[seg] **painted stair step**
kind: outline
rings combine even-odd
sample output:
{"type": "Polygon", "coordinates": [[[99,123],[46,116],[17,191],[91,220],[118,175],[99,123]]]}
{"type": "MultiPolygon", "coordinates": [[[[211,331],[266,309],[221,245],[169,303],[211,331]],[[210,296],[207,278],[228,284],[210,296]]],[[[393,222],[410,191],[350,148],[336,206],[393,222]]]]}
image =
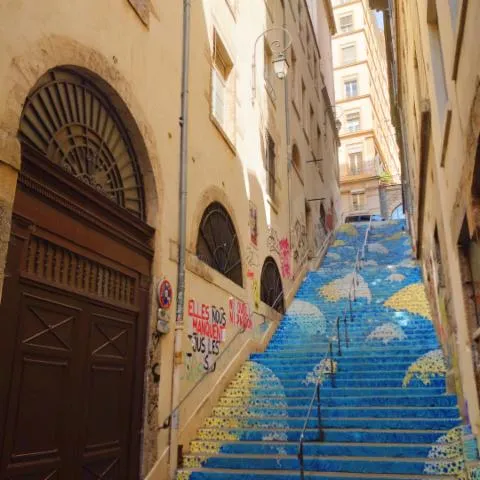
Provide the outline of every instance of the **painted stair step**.
{"type": "MultiPolygon", "coordinates": [[[[450,429],[460,424],[460,419],[456,418],[437,418],[433,419],[429,418],[397,418],[393,419],[377,418],[365,417],[353,418],[344,417],[340,418],[325,418],[321,420],[322,427],[327,428],[349,428],[372,429],[386,429],[390,430],[399,429],[421,429],[425,430],[450,429]]],[[[290,418],[285,416],[283,417],[274,417],[252,418],[248,417],[238,418],[208,417],[204,422],[204,426],[226,428],[261,428],[274,430],[279,429],[293,429],[302,428],[305,423],[305,418],[290,418]]],[[[313,415],[307,422],[308,428],[316,428],[318,425],[318,421],[313,415]]]]}
{"type": "MultiPolygon", "coordinates": [[[[322,394],[323,398],[329,398],[334,397],[338,398],[347,397],[397,397],[421,397],[425,395],[429,396],[436,395],[446,395],[444,388],[437,387],[393,388],[349,388],[331,387],[329,379],[322,384],[322,394]]],[[[271,382],[258,382],[249,384],[246,382],[237,382],[238,387],[242,388],[251,387],[252,389],[257,388],[264,390],[269,388],[278,389],[278,386],[272,386],[271,382]]],[[[285,392],[292,390],[306,388],[304,384],[297,386],[292,381],[284,387],[285,392]]],[[[313,386],[309,386],[311,395],[313,393],[313,386]]],[[[229,386],[235,388],[234,381],[229,386]]]]}
{"type": "MultiPolygon", "coordinates": [[[[402,387],[402,379],[390,380],[387,379],[371,380],[360,378],[358,380],[352,379],[343,379],[336,376],[335,383],[337,388],[351,388],[356,387],[360,388],[375,387],[385,388],[392,387],[402,387]]],[[[314,385],[314,380],[295,380],[302,375],[305,378],[309,372],[307,370],[302,373],[296,374],[288,374],[278,373],[275,378],[283,382],[288,382],[292,385],[314,385]]],[[[442,388],[446,386],[445,377],[435,378],[430,380],[430,385],[433,387],[437,387],[442,388]]],[[[420,380],[416,379],[411,381],[408,387],[410,389],[423,387],[424,385],[420,380]]],[[[324,382],[331,382],[327,377],[324,382]]],[[[261,384],[260,381],[257,385],[261,384]]]]}
{"type": "MultiPolygon", "coordinates": [[[[335,375],[337,379],[347,380],[348,379],[356,379],[360,378],[366,380],[382,379],[398,380],[402,381],[407,371],[407,367],[401,370],[382,370],[375,372],[371,371],[365,372],[352,371],[341,369],[341,363],[335,375]]],[[[295,372],[297,373],[297,377],[310,372],[319,364],[314,362],[309,365],[302,365],[304,364],[290,366],[286,365],[272,365],[268,368],[279,378],[288,377],[295,372]]],[[[234,378],[242,378],[242,373],[234,378]]]]}
{"type": "MultiPolygon", "coordinates": [[[[457,471],[448,471],[448,464],[463,463],[461,459],[451,459],[447,462],[439,460],[416,458],[407,459],[393,458],[358,457],[353,459],[348,457],[319,457],[304,456],[304,468],[308,471],[330,472],[367,473],[414,474],[423,474],[427,464],[433,469],[438,469],[438,473],[453,474],[457,471]]],[[[299,460],[296,455],[277,455],[244,456],[240,455],[215,455],[203,461],[202,466],[209,468],[253,469],[292,470],[300,468],[299,460]]],[[[187,455],[184,459],[184,466],[198,466],[198,459],[187,455]]]]}
{"type": "MultiPolygon", "coordinates": [[[[322,394],[321,401],[321,407],[363,407],[367,406],[376,407],[415,407],[419,408],[434,407],[457,407],[457,401],[456,397],[452,395],[448,396],[432,396],[428,397],[422,396],[412,398],[411,396],[399,397],[332,397],[326,398],[322,394]]],[[[280,406],[295,407],[304,407],[309,406],[312,395],[301,397],[287,397],[279,395],[275,397],[271,396],[253,396],[250,398],[228,396],[222,397],[219,401],[219,406],[234,407],[246,407],[244,408],[259,407],[272,408],[280,406]]]]}
{"type": "MultiPolygon", "coordinates": [[[[242,386],[263,387],[272,383],[272,381],[281,382],[283,386],[293,388],[298,387],[300,388],[305,386],[314,385],[314,380],[305,380],[306,372],[303,380],[298,380],[294,378],[272,376],[258,381],[249,382],[240,378],[231,382],[230,386],[242,386]]],[[[386,381],[388,380],[371,381],[339,380],[335,379],[333,382],[337,389],[373,388],[385,390],[402,387],[402,382],[398,381],[386,381]]],[[[444,377],[431,379],[429,386],[443,389],[441,393],[444,393],[446,383],[444,377]]],[[[426,386],[419,380],[417,379],[411,382],[408,387],[402,390],[413,391],[426,386]]],[[[323,386],[327,389],[332,388],[332,380],[329,375],[323,382],[323,386]]]]}
{"type": "MultiPolygon", "coordinates": [[[[338,355],[335,348],[334,353],[335,357],[342,357],[347,362],[355,362],[363,360],[373,361],[380,360],[394,361],[397,357],[405,360],[410,359],[416,359],[420,356],[430,351],[431,349],[419,347],[421,348],[415,348],[407,349],[404,351],[389,351],[388,349],[382,350],[366,350],[359,352],[354,352],[350,353],[346,348],[344,355],[338,355]]],[[[301,349],[299,348],[280,348],[271,346],[265,351],[268,353],[272,353],[285,352],[293,355],[305,353],[311,353],[311,351],[319,350],[314,348],[310,349],[307,347],[301,349]]]]}
{"type": "MultiPolygon", "coordinates": [[[[183,468],[178,473],[177,480],[299,480],[299,471],[254,470],[248,471],[243,470],[225,469],[189,469],[183,468]]],[[[381,474],[346,473],[324,472],[310,472],[306,471],[304,477],[313,480],[416,480],[457,480],[457,476],[441,475],[443,476],[425,475],[401,475],[381,474]]]]}
{"type": "MultiPolygon", "coordinates": [[[[328,407],[322,406],[321,411],[321,419],[345,417],[353,418],[357,417],[390,418],[459,418],[459,413],[458,408],[454,407],[447,408],[439,407],[433,407],[428,409],[416,407],[346,407],[328,407]]],[[[263,417],[267,416],[278,417],[286,413],[288,417],[296,417],[305,418],[308,413],[308,407],[287,407],[278,405],[277,407],[250,407],[246,408],[236,407],[214,407],[212,415],[216,417],[263,417]]],[[[313,412],[313,416],[316,417],[316,412],[313,412]]]]}
{"type": "MultiPolygon", "coordinates": [[[[449,429],[429,430],[416,429],[416,430],[395,429],[391,430],[387,429],[357,429],[322,428],[325,442],[352,442],[357,443],[361,442],[376,443],[406,443],[410,444],[417,443],[434,443],[443,435],[447,433],[449,429]]],[[[198,439],[228,441],[234,440],[239,441],[289,441],[298,442],[302,431],[302,428],[278,430],[274,431],[268,429],[246,428],[225,429],[219,428],[211,428],[201,427],[198,432],[198,439]]],[[[318,428],[310,428],[305,431],[305,441],[318,441],[318,428]]]]}
{"type": "MultiPolygon", "coordinates": [[[[382,340],[371,340],[367,338],[374,329],[368,335],[353,338],[348,332],[349,346],[349,351],[363,350],[368,349],[392,349],[409,348],[421,345],[422,347],[435,349],[440,347],[436,339],[427,340],[419,336],[418,338],[410,338],[403,340],[394,339],[387,343],[383,343],[382,340]]],[[[271,339],[277,345],[296,345],[300,343],[310,344],[314,343],[318,348],[327,348],[329,345],[325,335],[320,336],[315,334],[295,338],[288,338],[288,336],[279,336],[271,339]]],[[[342,346],[346,343],[344,327],[343,326],[340,335],[342,346]]]]}
{"type": "MultiPolygon", "coordinates": [[[[324,353],[312,353],[311,355],[297,356],[287,357],[289,356],[271,356],[256,357],[250,361],[268,367],[278,365],[315,365],[326,357],[324,353]]],[[[397,360],[399,361],[385,362],[381,363],[382,370],[394,371],[405,370],[411,365],[410,360],[403,361],[397,360]]],[[[378,371],[378,365],[369,361],[367,362],[357,362],[353,364],[349,363],[349,370],[352,371],[354,370],[364,372],[378,371]]],[[[241,368],[241,372],[249,368],[250,363],[241,368]]],[[[340,358],[335,356],[334,359],[343,361],[344,357],[340,358]]]]}
{"type": "MultiPolygon", "coordinates": [[[[346,456],[391,457],[400,458],[417,457],[426,458],[431,450],[432,444],[389,444],[361,443],[337,443],[309,442],[304,444],[303,450],[305,455],[312,456],[346,456]]],[[[299,446],[298,442],[212,442],[196,440],[190,443],[190,453],[207,455],[213,452],[228,454],[274,454],[294,455],[298,454],[299,446]]],[[[451,457],[455,456],[453,451],[451,457]]]]}

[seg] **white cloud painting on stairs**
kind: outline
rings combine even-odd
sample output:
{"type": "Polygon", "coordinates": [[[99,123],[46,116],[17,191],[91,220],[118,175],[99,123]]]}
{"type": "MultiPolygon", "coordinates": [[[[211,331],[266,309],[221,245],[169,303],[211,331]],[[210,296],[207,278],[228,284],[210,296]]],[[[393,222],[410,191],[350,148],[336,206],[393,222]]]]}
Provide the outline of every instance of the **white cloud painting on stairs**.
{"type": "Polygon", "coordinates": [[[294,324],[293,326],[296,331],[312,334],[324,334],[326,330],[326,322],[323,313],[312,303],[301,300],[294,300],[288,309],[287,314],[291,317],[294,324]]]}
{"type": "MultiPolygon", "coordinates": [[[[317,292],[331,302],[335,302],[343,298],[348,298],[350,290],[354,277],[354,273],[350,273],[343,277],[338,279],[337,279],[322,287],[317,292]]],[[[371,303],[372,295],[367,283],[362,276],[358,274],[357,279],[356,294],[357,298],[366,298],[371,303]]]]}
{"type": "Polygon", "coordinates": [[[385,345],[395,340],[405,340],[406,336],[402,328],[398,325],[394,323],[384,323],[373,330],[366,338],[367,342],[369,342],[377,340],[382,341],[385,345]]]}

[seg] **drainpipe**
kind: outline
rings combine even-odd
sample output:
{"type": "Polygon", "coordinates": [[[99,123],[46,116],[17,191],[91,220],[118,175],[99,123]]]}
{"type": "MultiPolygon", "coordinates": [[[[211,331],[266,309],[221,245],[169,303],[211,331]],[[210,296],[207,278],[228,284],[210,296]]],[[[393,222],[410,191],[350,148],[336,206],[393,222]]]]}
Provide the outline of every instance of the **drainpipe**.
{"type": "Polygon", "coordinates": [[[179,234],[177,278],[176,313],[174,347],[171,406],[173,411],[171,421],[170,431],[169,468],[169,479],[175,480],[178,460],[178,446],[179,412],[176,408],[179,402],[180,394],[180,379],[183,360],[182,351],[182,344],[184,325],[183,319],[184,313],[185,273],[186,233],[187,187],[187,169],[188,165],[187,152],[188,124],[188,87],[189,65],[190,29],[190,20],[191,0],[184,0],[183,5],[182,69],[181,88],[181,112],[179,121],[180,129],[180,159],[179,192],[179,234]]]}
{"type": "MultiPolygon", "coordinates": [[[[288,74],[284,79],[284,91],[285,113],[286,146],[287,150],[287,185],[288,189],[287,193],[288,199],[288,218],[289,244],[291,249],[291,182],[292,154],[290,132],[290,114],[289,105],[288,74]]],[[[283,4],[283,24],[284,32],[283,36],[284,40],[284,46],[287,42],[287,34],[285,30],[287,29],[285,2],[283,4]]]]}

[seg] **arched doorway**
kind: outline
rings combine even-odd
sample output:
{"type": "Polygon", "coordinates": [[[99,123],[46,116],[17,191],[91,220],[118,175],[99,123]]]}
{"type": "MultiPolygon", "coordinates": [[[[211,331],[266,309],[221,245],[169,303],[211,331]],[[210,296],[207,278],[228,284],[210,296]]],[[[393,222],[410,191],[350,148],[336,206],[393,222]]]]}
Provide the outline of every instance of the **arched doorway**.
{"type": "Polygon", "coordinates": [[[0,479],[57,479],[138,478],[142,422],[142,400],[146,339],[153,229],[144,223],[145,211],[142,175],[127,131],[106,95],[84,76],[66,68],[50,70],[41,78],[25,102],[19,133],[22,146],[22,165],[14,204],[10,245],[7,260],[7,277],[0,312],[2,327],[0,344],[0,479]]]}

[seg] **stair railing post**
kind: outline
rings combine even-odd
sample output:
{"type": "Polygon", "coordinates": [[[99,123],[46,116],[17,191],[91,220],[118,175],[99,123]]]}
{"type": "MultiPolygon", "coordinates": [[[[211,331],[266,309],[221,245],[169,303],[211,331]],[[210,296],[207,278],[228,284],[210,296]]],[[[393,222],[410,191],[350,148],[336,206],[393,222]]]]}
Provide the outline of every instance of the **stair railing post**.
{"type": "Polygon", "coordinates": [[[336,321],[337,340],[337,354],[340,356],[342,356],[341,344],[340,331],[340,318],[338,315],[336,321]]]}
{"type": "Polygon", "coordinates": [[[352,302],[350,291],[349,294],[349,308],[350,316],[350,320],[352,323],[354,319],[353,315],[352,302]]]}
{"type": "Polygon", "coordinates": [[[332,389],[333,388],[337,387],[336,386],[334,371],[333,356],[333,347],[331,339],[329,342],[329,348],[330,368],[330,375],[332,389]]]}
{"type": "Polygon", "coordinates": [[[323,433],[321,425],[321,416],[320,395],[320,382],[317,382],[316,392],[317,400],[317,406],[318,426],[318,437],[320,442],[324,441],[323,440],[323,433]]]}
{"type": "Polygon", "coordinates": [[[300,438],[300,445],[298,457],[300,466],[300,476],[301,480],[304,480],[304,462],[303,443],[304,439],[303,438],[303,433],[300,438]]]}
{"type": "Polygon", "coordinates": [[[343,318],[344,322],[345,338],[346,347],[348,348],[349,347],[349,343],[348,326],[347,318],[346,313],[343,318]]]}

